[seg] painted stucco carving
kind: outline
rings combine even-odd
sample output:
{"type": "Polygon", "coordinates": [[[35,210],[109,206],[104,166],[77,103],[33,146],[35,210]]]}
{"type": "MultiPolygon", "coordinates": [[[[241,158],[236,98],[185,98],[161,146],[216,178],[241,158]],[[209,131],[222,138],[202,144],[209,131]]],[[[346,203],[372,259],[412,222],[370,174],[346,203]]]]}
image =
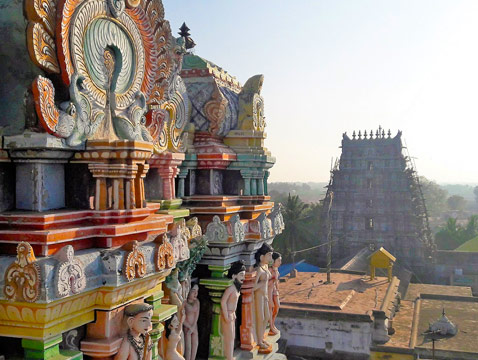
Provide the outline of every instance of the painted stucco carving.
{"type": "Polygon", "coordinates": [[[186,224],[190,231],[191,237],[191,239],[202,237],[202,231],[201,227],[198,223],[198,219],[197,217],[193,217],[186,222],[186,224]]]}
{"type": "Polygon", "coordinates": [[[171,243],[174,250],[174,254],[176,262],[183,261],[189,259],[190,254],[189,247],[189,240],[191,237],[190,232],[186,224],[184,219],[181,219],[175,226],[173,230],[173,235],[171,239],[171,243]]]}
{"type": "Polygon", "coordinates": [[[177,268],[179,271],[179,280],[182,281],[186,279],[190,279],[191,276],[197,265],[201,259],[207,248],[207,244],[208,244],[206,236],[200,236],[202,237],[193,238],[190,243],[190,256],[188,260],[181,262],[177,264],[177,268]]]}
{"type": "Polygon", "coordinates": [[[261,213],[257,219],[259,221],[260,227],[261,236],[263,239],[267,239],[271,237],[272,235],[272,231],[271,220],[267,217],[265,213],[261,213]]]}
{"type": "Polygon", "coordinates": [[[207,226],[206,233],[205,235],[210,243],[213,242],[227,242],[228,237],[227,228],[221,221],[219,217],[215,215],[212,222],[210,222],[207,226]]]}
{"type": "Polygon", "coordinates": [[[239,94],[239,106],[238,125],[238,129],[245,130],[251,130],[264,131],[265,126],[264,109],[264,102],[262,97],[260,94],[264,78],[264,75],[255,75],[247,80],[239,94]]]}
{"type": "Polygon", "coordinates": [[[35,302],[38,298],[40,294],[40,281],[41,273],[32,248],[30,244],[26,242],[20,242],[17,246],[17,258],[6,270],[4,280],[5,284],[4,289],[4,293],[7,299],[12,300],[31,302],[35,302]]]}
{"type": "Polygon", "coordinates": [[[52,0],[28,0],[26,4],[26,15],[28,22],[27,40],[30,56],[35,64],[49,74],[60,74],[61,82],[54,83],[63,89],[58,93],[69,92],[69,99],[58,102],[55,96],[55,87],[49,78],[40,75],[33,81],[32,90],[40,126],[53,135],[66,139],[66,143],[71,146],[81,145],[86,139],[121,139],[154,142],[157,149],[165,149],[168,143],[173,150],[179,151],[182,134],[191,109],[184,84],[179,76],[184,50],[184,38],[173,38],[168,22],[164,20],[164,11],[160,0],[87,0],[67,0],[57,3],[52,0]],[[145,115],[153,110],[148,119],[145,115]]]}
{"type": "Polygon", "coordinates": [[[239,215],[235,214],[237,215],[232,216],[229,222],[231,230],[231,234],[234,242],[240,242],[244,241],[245,237],[245,234],[244,225],[241,223],[239,215]]]}
{"type": "Polygon", "coordinates": [[[274,236],[280,234],[284,230],[285,226],[281,210],[282,210],[282,206],[280,203],[276,203],[269,217],[271,221],[272,228],[274,232],[274,236]]]}
{"type": "Polygon", "coordinates": [[[55,274],[55,289],[58,297],[63,297],[79,293],[86,288],[86,279],[83,264],[78,260],[74,258],[74,248],[70,245],[65,245],[55,256],[59,262],[55,274]]]}
{"type": "Polygon", "coordinates": [[[174,267],[175,261],[174,250],[173,246],[170,242],[167,235],[165,233],[161,238],[161,243],[157,246],[156,263],[156,269],[159,271],[167,269],[174,267]]]}
{"type": "Polygon", "coordinates": [[[124,275],[129,282],[136,278],[141,278],[145,276],[146,272],[146,261],[145,257],[143,253],[140,249],[137,241],[133,241],[133,242],[126,244],[123,248],[128,251],[125,257],[123,268],[124,275]]]}

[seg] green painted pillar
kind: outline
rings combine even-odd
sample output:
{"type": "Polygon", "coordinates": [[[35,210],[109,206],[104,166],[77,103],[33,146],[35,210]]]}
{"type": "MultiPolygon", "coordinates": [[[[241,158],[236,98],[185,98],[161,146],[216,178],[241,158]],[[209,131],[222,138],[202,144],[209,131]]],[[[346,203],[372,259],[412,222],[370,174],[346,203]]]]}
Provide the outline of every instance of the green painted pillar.
{"type": "Polygon", "coordinates": [[[262,177],[257,180],[257,195],[264,195],[264,180],[262,177]]]}
{"type": "Polygon", "coordinates": [[[269,171],[265,171],[264,173],[263,184],[264,195],[269,195],[268,192],[268,183],[267,183],[269,175],[270,175],[269,171]]]}
{"type": "Polygon", "coordinates": [[[221,298],[226,288],[233,284],[232,280],[226,277],[226,273],[230,267],[230,265],[226,266],[221,266],[209,265],[208,267],[211,272],[211,278],[200,280],[200,284],[205,286],[209,290],[209,294],[213,303],[213,315],[211,321],[211,331],[210,338],[209,355],[208,359],[215,360],[221,360],[225,359],[223,348],[223,341],[220,321],[221,311],[221,298]]]}
{"type": "Polygon", "coordinates": [[[257,195],[257,179],[253,178],[251,180],[251,189],[250,191],[251,195],[257,195]]]}
{"type": "Polygon", "coordinates": [[[22,339],[22,346],[24,350],[25,359],[30,360],[46,359],[57,360],[72,360],[83,359],[83,355],[81,351],[67,350],[60,350],[59,345],[62,341],[62,337],[60,334],[56,337],[45,340],[40,340],[22,339]]]}

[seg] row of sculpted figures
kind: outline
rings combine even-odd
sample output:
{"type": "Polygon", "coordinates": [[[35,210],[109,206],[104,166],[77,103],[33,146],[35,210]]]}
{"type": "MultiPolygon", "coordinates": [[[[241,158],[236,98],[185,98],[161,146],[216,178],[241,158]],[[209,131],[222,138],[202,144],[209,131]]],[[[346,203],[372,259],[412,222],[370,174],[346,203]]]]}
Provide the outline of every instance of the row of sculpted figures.
{"type": "MultiPolygon", "coordinates": [[[[162,352],[166,360],[196,360],[199,336],[198,321],[201,306],[198,297],[199,288],[198,284],[191,284],[189,278],[179,282],[177,269],[170,277],[167,285],[170,290],[170,302],[178,306],[178,311],[166,323],[166,335],[162,344],[164,348],[162,352]]],[[[254,310],[254,336],[260,352],[267,353],[271,346],[266,340],[267,335],[276,335],[280,332],[275,325],[275,321],[280,305],[278,285],[279,281],[279,273],[278,268],[281,264],[281,255],[273,250],[270,245],[265,244],[256,252],[255,279],[253,288],[254,310]]],[[[126,307],[124,313],[125,318],[128,325],[128,331],[123,340],[115,359],[133,360],[140,359],[152,360],[152,351],[148,333],[152,330],[152,307],[147,304],[134,304],[126,307]]],[[[223,352],[225,359],[233,360],[237,321],[238,302],[241,295],[241,290],[246,274],[246,268],[242,260],[232,264],[228,272],[227,277],[232,280],[232,285],[226,288],[221,298],[221,310],[220,317],[223,352]]]]}

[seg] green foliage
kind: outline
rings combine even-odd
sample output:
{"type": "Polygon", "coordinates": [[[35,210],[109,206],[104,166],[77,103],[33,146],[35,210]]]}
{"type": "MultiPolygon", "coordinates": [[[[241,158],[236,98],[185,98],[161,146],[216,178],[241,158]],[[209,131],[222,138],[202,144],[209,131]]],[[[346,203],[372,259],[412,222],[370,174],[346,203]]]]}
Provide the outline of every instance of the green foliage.
{"type": "Polygon", "coordinates": [[[439,216],[446,211],[447,207],[446,200],[448,195],[447,191],[435,182],[424,177],[420,175],[420,184],[422,188],[423,193],[429,216],[439,216]]]}
{"type": "Polygon", "coordinates": [[[447,191],[450,196],[454,195],[458,195],[464,197],[466,200],[471,201],[475,198],[474,193],[474,186],[470,184],[441,184],[442,188],[447,191]]]}
{"type": "Polygon", "coordinates": [[[286,201],[282,204],[284,205],[282,214],[284,219],[285,227],[284,231],[274,239],[274,248],[281,253],[285,263],[304,259],[308,262],[316,262],[317,254],[313,251],[297,254],[293,260],[293,252],[299,250],[309,248],[318,244],[318,236],[320,224],[321,203],[316,203],[308,204],[303,202],[298,195],[291,195],[289,194],[286,201]]]}
{"type": "Polygon", "coordinates": [[[478,186],[475,186],[473,190],[474,196],[475,196],[475,200],[478,204],[478,186]]]}
{"type": "Polygon", "coordinates": [[[478,236],[478,215],[474,215],[469,218],[466,226],[464,227],[458,224],[456,218],[448,218],[446,225],[441,228],[435,235],[435,241],[437,246],[439,250],[453,250],[459,248],[463,244],[469,240],[474,238],[478,236]]]}
{"type": "Polygon", "coordinates": [[[467,203],[464,197],[459,195],[451,195],[447,200],[447,204],[449,209],[452,210],[461,211],[465,210],[467,203]]]}
{"type": "Polygon", "coordinates": [[[309,203],[316,202],[322,199],[325,195],[325,187],[328,183],[318,183],[310,182],[306,183],[294,182],[275,182],[268,184],[269,195],[270,195],[273,201],[280,202],[284,204],[287,200],[287,195],[289,194],[298,196],[306,202],[309,203]]]}

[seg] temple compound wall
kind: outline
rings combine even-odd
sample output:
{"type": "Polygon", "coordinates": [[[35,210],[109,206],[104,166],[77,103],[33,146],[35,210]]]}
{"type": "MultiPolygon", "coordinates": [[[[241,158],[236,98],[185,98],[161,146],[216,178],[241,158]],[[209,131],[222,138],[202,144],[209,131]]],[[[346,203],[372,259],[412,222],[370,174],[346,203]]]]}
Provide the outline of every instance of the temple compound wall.
{"type": "Polygon", "coordinates": [[[243,86],[227,72],[190,51],[195,44],[185,23],[174,37],[160,0],[29,0],[6,2],[0,14],[3,38],[0,118],[0,357],[32,359],[217,359],[282,358],[276,352],[280,333],[273,324],[279,305],[277,288],[280,254],[273,253],[272,240],[285,229],[280,206],[269,201],[267,179],[275,159],[265,147],[264,100],[260,94],[264,76],[252,76],[243,86]]]}
{"type": "MultiPolygon", "coordinates": [[[[435,249],[428,223],[428,219],[424,199],[420,187],[419,180],[409,157],[404,155],[400,131],[392,138],[390,129],[386,135],[384,130],[380,128],[374,132],[354,132],[351,138],[344,132],[341,146],[342,152],[340,159],[333,169],[325,203],[333,202],[328,213],[329,206],[324,206],[323,224],[330,224],[332,243],[332,262],[343,263],[363,249],[370,247],[377,249],[382,246],[394,253],[399,262],[414,270],[417,275],[427,276],[427,264],[431,266],[429,259],[435,249]]],[[[322,247],[321,258],[325,264],[327,247],[322,247]]],[[[328,232],[324,227],[323,235],[328,232]]],[[[321,238],[327,242],[325,235],[321,238]]]]}

